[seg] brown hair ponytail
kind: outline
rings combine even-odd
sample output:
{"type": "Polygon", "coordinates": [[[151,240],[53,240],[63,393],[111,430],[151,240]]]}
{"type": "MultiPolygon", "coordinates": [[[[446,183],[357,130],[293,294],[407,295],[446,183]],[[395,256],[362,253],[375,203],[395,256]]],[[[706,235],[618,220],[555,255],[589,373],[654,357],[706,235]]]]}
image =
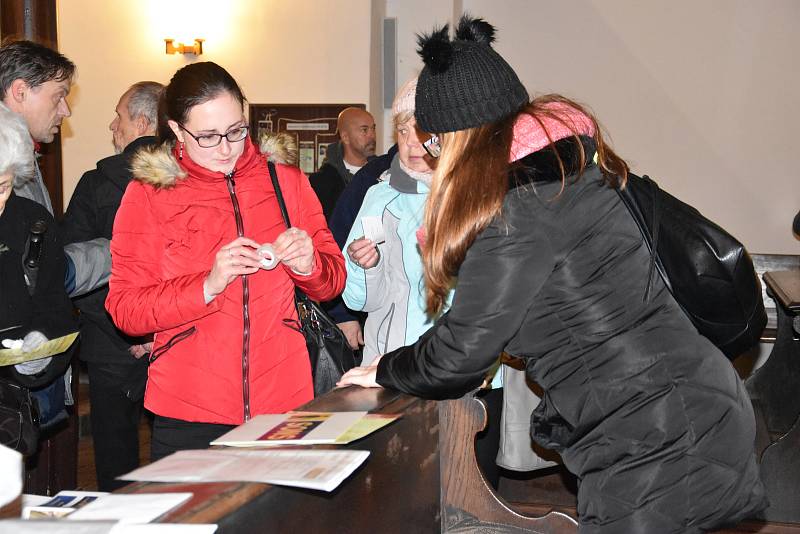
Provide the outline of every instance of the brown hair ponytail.
{"type": "Polygon", "coordinates": [[[508,189],[508,157],[513,135],[514,116],[471,129],[442,134],[441,139],[443,150],[435,172],[425,214],[426,239],[423,254],[426,288],[426,304],[428,312],[433,315],[439,314],[452,284],[452,279],[464,259],[467,250],[479,232],[483,230],[499,212],[508,189]]]}

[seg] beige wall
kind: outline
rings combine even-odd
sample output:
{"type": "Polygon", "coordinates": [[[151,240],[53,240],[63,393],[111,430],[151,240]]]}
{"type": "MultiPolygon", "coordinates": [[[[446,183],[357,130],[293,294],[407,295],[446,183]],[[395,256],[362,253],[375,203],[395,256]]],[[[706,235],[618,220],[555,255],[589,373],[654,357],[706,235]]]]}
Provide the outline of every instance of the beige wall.
{"type": "Polygon", "coordinates": [[[167,2],[152,0],[61,0],[58,5],[60,49],[79,65],[79,80],[71,98],[75,114],[65,125],[64,148],[65,197],[69,197],[79,175],[112,150],[107,129],[118,95],[133,81],[149,78],[164,81],[188,60],[163,54],[163,37],[183,30],[170,25],[197,16],[186,38],[202,34],[207,40],[203,60],[218,61],[234,74],[252,102],[363,102],[384,119],[385,145],[389,145],[388,111],[381,111],[375,48],[381,44],[374,34],[382,15],[398,18],[398,84],[420,70],[414,35],[453,19],[462,9],[485,17],[498,27],[497,48],[517,70],[531,93],[557,91],[590,104],[611,134],[616,149],[639,172],[648,173],[677,196],[693,204],[737,236],[754,252],[800,253],[800,245],[791,234],[791,219],[800,207],[800,189],[792,141],[795,125],[800,123],[800,77],[794,57],[800,46],[800,35],[792,28],[800,18],[800,3],[795,0],[677,0],[662,3],[631,0],[333,0],[274,1],[258,0],[167,2]],[[345,42],[347,52],[336,49],[345,42]]]}
{"type": "Polygon", "coordinates": [[[800,117],[800,70],[798,66],[800,3],[795,0],[675,0],[668,2],[642,2],[635,0],[569,0],[551,1],[501,0],[464,0],[463,9],[486,18],[498,27],[497,50],[509,60],[532,93],[560,92],[590,105],[611,134],[616,149],[639,172],[649,174],[677,196],[690,203],[738,237],[753,252],[800,254],[800,244],[791,234],[791,222],[800,207],[800,187],[795,140],[800,117]]]}
{"type": "MultiPolygon", "coordinates": [[[[386,0],[386,17],[397,19],[397,47],[396,72],[397,90],[409,79],[419,74],[422,64],[416,52],[416,34],[430,31],[432,24],[437,23],[442,24],[452,19],[454,2],[441,0],[436,1],[424,0],[386,0]]],[[[393,143],[393,126],[391,118],[391,110],[387,109],[384,113],[384,150],[388,149],[393,143]]]]}
{"type": "Polygon", "coordinates": [[[259,0],[168,2],[157,0],[63,0],[58,3],[58,26],[60,50],[78,65],[78,79],[69,98],[74,115],[65,122],[63,139],[64,157],[64,196],[68,200],[82,173],[113,152],[108,128],[119,96],[132,82],[150,79],[166,83],[177,69],[193,60],[194,56],[165,55],[163,38],[174,36],[181,38],[205,37],[204,53],[199,60],[217,62],[230,71],[240,84],[250,102],[313,103],[370,102],[370,0],[263,1],[259,0]],[[348,44],[347,53],[333,53],[341,42],[348,44]]]}

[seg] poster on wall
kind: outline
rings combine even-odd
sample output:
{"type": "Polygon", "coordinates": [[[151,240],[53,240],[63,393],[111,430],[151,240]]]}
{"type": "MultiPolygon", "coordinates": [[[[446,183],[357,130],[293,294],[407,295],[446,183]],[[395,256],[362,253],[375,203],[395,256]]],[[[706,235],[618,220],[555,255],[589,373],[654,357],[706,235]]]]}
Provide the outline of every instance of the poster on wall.
{"type": "Polygon", "coordinates": [[[301,141],[299,144],[299,162],[298,164],[300,168],[304,173],[309,174],[316,171],[314,154],[315,152],[314,141],[301,141]]]}
{"type": "Polygon", "coordinates": [[[324,161],[329,144],[338,141],[337,118],[340,112],[350,106],[366,110],[365,104],[250,104],[249,109],[251,129],[251,135],[254,142],[258,145],[262,135],[284,132],[293,136],[297,142],[299,154],[298,166],[307,174],[317,171],[324,161]]]}
{"type": "Polygon", "coordinates": [[[317,160],[320,166],[324,162],[327,155],[327,148],[330,143],[319,143],[317,146],[317,160]]]}
{"type": "Polygon", "coordinates": [[[255,139],[260,139],[262,135],[272,133],[274,130],[274,123],[272,119],[272,114],[278,110],[270,110],[265,113],[263,118],[259,120],[255,123],[251,120],[250,124],[257,124],[257,128],[256,135],[255,139]]]}

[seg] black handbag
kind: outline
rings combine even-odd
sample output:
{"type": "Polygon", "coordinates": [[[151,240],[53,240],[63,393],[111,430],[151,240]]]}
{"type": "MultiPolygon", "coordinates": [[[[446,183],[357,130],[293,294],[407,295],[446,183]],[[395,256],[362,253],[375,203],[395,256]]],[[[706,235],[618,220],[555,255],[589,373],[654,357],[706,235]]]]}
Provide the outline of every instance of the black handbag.
{"type": "Polygon", "coordinates": [[[36,405],[28,389],[5,379],[0,379],[0,443],[21,453],[26,456],[33,454],[37,450],[39,434],[38,413],[36,405]]]}
{"type": "MultiPolygon", "coordinates": [[[[295,302],[298,314],[299,324],[294,321],[284,320],[287,325],[299,331],[304,335],[311,365],[315,396],[320,396],[334,388],[343,374],[357,365],[356,358],[344,334],[333,319],[314,301],[298,288],[295,288],[295,302]]],[[[269,172],[285,224],[290,229],[291,224],[273,162],[268,162],[269,172]]]]}
{"type": "Polygon", "coordinates": [[[743,245],[723,229],[703,216],[695,209],[660,189],[656,182],[646,176],[640,177],[629,173],[626,188],[616,190],[636,222],[651,253],[651,262],[644,299],[649,297],[655,269],[659,272],[668,289],[700,333],[714,343],[730,360],[757,344],[767,321],[760,285],[752,261],[743,245]]]}

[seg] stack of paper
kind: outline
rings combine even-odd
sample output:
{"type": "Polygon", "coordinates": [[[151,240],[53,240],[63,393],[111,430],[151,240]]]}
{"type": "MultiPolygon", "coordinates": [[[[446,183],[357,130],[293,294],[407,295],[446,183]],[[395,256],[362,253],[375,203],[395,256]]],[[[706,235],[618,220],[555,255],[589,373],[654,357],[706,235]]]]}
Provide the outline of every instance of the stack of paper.
{"type": "Polygon", "coordinates": [[[0,520],[0,533],[27,534],[173,534],[212,534],[218,529],[216,524],[187,524],[165,523],[131,524],[97,520],[87,521],[66,521],[51,519],[42,519],[34,521],[14,519],[0,520]]]}
{"type": "Polygon", "coordinates": [[[22,518],[27,519],[58,518],[63,517],[70,520],[111,520],[122,523],[149,523],[192,497],[192,493],[111,494],[101,492],[62,491],[51,498],[32,495],[25,495],[23,502],[22,518]]]}
{"type": "Polygon", "coordinates": [[[192,493],[141,493],[137,494],[111,494],[102,496],[67,516],[68,520],[116,520],[121,523],[148,523],[159,517],[188,500],[192,497],[192,493]]]}
{"type": "Polygon", "coordinates": [[[293,486],[326,491],[332,491],[366,460],[370,451],[285,449],[277,450],[251,450],[210,449],[179,451],[165,458],[120,477],[126,480],[164,482],[222,482],[235,481],[254,482],[293,486]]]}
{"type": "Polygon", "coordinates": [[[105,492],[67,491],[61,491],[52,497],[36,495],[23,495],[23,504],[21,518],[28,519],[57,518],[66,516],[72,513],[81,507],[87,505],[102,496],[109,495],[105,492]]]}
{"type": "Polygon", "coordinates": [[[246,423],[230,431],[211,443],[211,445],[246,447],[288,445],[337,444],[345,444],[363,437],[379,429],[397,419],[400,415],[369,414],[363,411],[352,412],[292,412],[284,414],[268,414],[256,416],[246,423]]]}

